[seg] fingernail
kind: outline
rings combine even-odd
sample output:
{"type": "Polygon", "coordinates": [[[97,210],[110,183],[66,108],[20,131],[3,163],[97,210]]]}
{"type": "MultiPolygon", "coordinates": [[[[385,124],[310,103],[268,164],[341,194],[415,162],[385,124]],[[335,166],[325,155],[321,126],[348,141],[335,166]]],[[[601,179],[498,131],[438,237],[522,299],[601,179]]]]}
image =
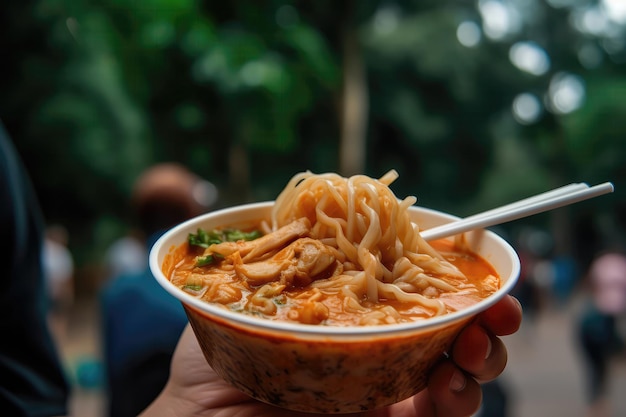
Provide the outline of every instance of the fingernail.
{"type": "Polygon", "coordinates": [[[450,380],[449,387],[451,391],[455,392],[459,392],[463,390],[465,388],[466,384],[466,378],[464,374],[460,371],[459,370],[455,370],[450,380]]]}
{"type": "Polygon", "coordinates": [[[487,347],[485,355],[485,359],[488,359],[492,351],[492,343],[491,338],[487,335],[485,335],[485,336],[487,340],[487,347]]]}

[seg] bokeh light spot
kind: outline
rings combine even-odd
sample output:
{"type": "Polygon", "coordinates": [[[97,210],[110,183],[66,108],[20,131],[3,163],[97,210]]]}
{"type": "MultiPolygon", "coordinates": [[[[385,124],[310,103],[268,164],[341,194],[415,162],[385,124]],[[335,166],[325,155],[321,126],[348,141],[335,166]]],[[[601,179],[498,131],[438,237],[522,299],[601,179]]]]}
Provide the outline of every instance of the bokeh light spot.
{"type": "Polygon", "coordinates": [[[470,47],[474,47],[478,45],[481,39],[482,35],[480,27],[474,22],[470,21],[463,21],[457,28],[456,34],[458,40],[463,46],[470,47]]]}
{"type": "Polygon", "coordinates": [[[551,79],[548,93],[550,102],[551,109],[554,113],[563,114],[571,113],[581,107],[585,98],[585,87],[581,78],[572,74],[562,73],[558,73],[551,79]]]}
{"type": "Polygon", "coordinates": [[[535,95],[528,93],[522,93],[515,97],[512,106],[512,111],[515,119],[522,124],[532,124],[538,120],[542,112],[542,106],[540,100],[535,95]]]}
{"type": "Polygon", "coordinates": [[[550,59],[545,50],[533,42],[517,42],[509,49],[509,58],[514,65],[521,70],[537,76],[545,74],[550,68],[550,59]]]}

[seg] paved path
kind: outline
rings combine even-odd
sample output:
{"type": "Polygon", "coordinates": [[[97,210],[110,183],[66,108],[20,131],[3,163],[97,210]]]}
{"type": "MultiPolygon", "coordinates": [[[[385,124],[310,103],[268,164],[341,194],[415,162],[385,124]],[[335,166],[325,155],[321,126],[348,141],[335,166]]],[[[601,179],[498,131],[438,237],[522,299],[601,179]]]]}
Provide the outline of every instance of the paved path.
{"type": "MultiPolygon", "coordinates": [[[[575,298],[565,306],[558,308],[553,307],[541,314],[535,323],[525,321],[520,332],[505,338],[509,353],[509,364],[501,378],[511,393],[512,404],[510,417],[550,417],[555,416],[586,417],[585,399],[584,370],[574,335],[574,322],[581,303],[575,298]]],[[[610,396],[614,417],[626,417],[626,356],[614,361],[611,369],[610,396]]]]}

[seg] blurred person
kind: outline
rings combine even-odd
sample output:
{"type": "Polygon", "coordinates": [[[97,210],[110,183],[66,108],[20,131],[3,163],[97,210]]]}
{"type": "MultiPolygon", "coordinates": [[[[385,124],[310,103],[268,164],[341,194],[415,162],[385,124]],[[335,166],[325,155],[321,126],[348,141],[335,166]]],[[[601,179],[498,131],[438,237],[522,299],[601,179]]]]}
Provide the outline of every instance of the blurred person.
{"type": "Polygon", "coordinates": [[[2,332],[2,341],[0,345],[0,413],[7,416],[55,416],[68,415],[69,385],[64,374],[59,356],[47,323],[48,302],[45,287],[42,252],[44,223],[34,191],[20,159],[2,125],[0,123],[0,227],[2,239],[0,245],[0,261],[3,267],[3,272],[0,277],[0,328],[2,332]]]}
{"type": "Polygon", "coordinates": [[[525,316],[533,323],[540,311],[542,306],[542,289],[538,282],[538,275],[543,259],[550,250],[551,246],[551,240],[549,235],[543,231],[535,228],[526,227],[520,233],[517,240],[516,250],[520,259],[520,275],[512,294],[519,299],[524,309],[525,316]]]}
{"type": "Polygon", "coordinates": [[[217,198],[217,191],[213,185],[197,176],[182,166],[174,163],[162,163],[149,168],[136,179],[131,198],[131,202],[138,227],[145,238],[143,251],[128,252],[124,255],[137,256],[142,265],[140,270],[126,269],[116,276],[112,276],[102,290],[101,299],[105,368],[107,378],[109,415],[117,417],[135,416],[153,400],[163,388],[168,378],[171,358],[179,338],[187,322],[187,318],[179,302],[168,294],[156,281],[149,269],[146,255],[155,241],[168,229],[190,218],[207,211],[217,198]]]}
{"type": "Polygon", "coordinates": [[[492,381],[487,382],[482,385],[483,399],[483,403],[476,417],[507,417],[510,413],[511,393],[508,385],[499,378],[492,381]]]}
{"type": "Polygon", "coordinates": [[[562,307],[566,305],[570,298],[577,283],[577,279],[580,275],[578,271],[578,267],[573,257],[566,255],[562,255],[560,256],[554,256],[552,260],[553,276],[553,291],[554,299],[558,307],[562,307]]]}
{"type": "Polygon", "coordinates": [[[577,323],[578,331],[578,339],[587,375],[587,393],[589,408],[588,413],[589,417],[607,417],[611,415],[607,396],[609,375],[608,374],[609,364],[614,354],[623,349],[624,342],[620,337],[616,324],[618,318],[626,313],[626,253],[621,250],[609,250],[600,254],[591,262],[587,274],[587,278],[590,290],[587,303],[577,323]]]}
{"type": "Polygon", "coordinates": [[[146,239],[141,232],[133,228],[127,233],[113,242],[108,248],[105,257],[105,273],[108,280],[126,274],[138,273],[143,271],[148,261],[148,255],[144,241],[146,239]]]}
{"type": "Polygon", "coordinates": [[[57,338],[59,344],[66,336],[70,311],[74,298],[74,259],[68,247],[68,230],[61,225],[56,224],[46,227],[43,250],[43,259],[44,273],[48,297],[50,302],[49,315],[49,322],[53,333],[57,338]]]}

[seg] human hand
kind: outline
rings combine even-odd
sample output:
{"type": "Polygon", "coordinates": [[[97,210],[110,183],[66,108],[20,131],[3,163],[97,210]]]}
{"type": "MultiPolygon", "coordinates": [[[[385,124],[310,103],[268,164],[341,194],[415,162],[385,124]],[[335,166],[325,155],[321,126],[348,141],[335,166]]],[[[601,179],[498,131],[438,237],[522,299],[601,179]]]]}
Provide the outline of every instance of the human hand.
{"type": "MultiPolygon", "coordinates": [[[[504,371],[507,360],[507,349],[499,337],[516,332],[521,324],[522,310],[518,301],[511,296],[507,296],[499,302],[479,315],[476,320],[460,333],[452,347],[450,358],[439,363],[431,372],[427,388],[414,396],[399,403],[380,409],[354,415],[366,417],[452,417],[469,416],[479,408],[482,398],[480,383],[494,379],[504,371]]],[[[282,409],[257,401],[235,389],[216,374],[207,363],[191,328],[187,326],[181,337],[173,358],[169,381],[160,396],[142,413],[141,417],[180,416],[219,416],[255,417],[308,416],[312,415],[282,409]]]]}

